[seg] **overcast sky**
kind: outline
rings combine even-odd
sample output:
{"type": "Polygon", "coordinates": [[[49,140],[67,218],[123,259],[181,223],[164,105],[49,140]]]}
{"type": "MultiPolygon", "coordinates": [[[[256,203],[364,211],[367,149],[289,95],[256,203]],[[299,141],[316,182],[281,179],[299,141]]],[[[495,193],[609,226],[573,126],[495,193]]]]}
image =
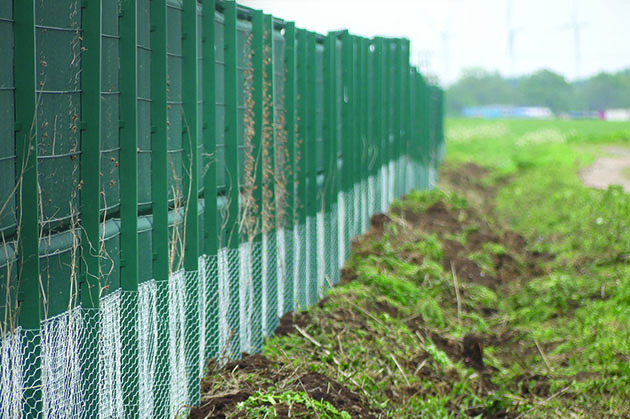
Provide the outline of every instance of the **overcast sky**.
{"type": "Polygon", "coordinates": [[[602,71],[612,72],[630,67],[630,0],[511,0],[511,24],[508,24],[508,0],[240,0],[239,3],[265,11],[283,19],[295,21],[298,26],[323,33],[331,30],[347,28],[354,33],[371,37],[377,35],[408,37],[411,41],[412,61],[420,65],[423,71],[437,75],[442,83],[450,84],[459,77],[464,69],[476,67],[499,71],[504,75],[522,75],[544,68],[560,73],[570,80],[591,76],[602,71]],[[578,67],[575,57],[574,21],[580,24],[580,58],[578,67]],[[509,53],[508,30],[513,29],[513,60],[509,53]]]}

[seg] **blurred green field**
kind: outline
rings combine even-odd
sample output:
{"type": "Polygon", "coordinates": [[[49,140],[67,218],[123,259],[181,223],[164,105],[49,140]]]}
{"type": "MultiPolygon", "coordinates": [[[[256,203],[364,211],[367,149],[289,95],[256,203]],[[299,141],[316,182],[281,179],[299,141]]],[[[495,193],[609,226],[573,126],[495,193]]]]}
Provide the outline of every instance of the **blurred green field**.
{"type": "Polygon", "coordinates": [[[621,144],[630,146],[630,122],[612,122],[593,120],[487,120],[456,118],[446,119],[447,159],[451,162],[473,161],[482,165],[491,167],[504,173],[527,167],[551,163],[571,166],[577,163],[579,166],[589,164],[595,155],[600,154],[599,147],[604,144],[621,144]]]}

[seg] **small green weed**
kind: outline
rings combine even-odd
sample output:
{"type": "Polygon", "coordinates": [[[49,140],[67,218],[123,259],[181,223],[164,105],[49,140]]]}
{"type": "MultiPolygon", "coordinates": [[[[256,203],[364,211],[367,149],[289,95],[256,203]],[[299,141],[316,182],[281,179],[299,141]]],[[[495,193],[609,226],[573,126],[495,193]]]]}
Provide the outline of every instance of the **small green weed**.
{"type": "Polygon", "coordinates": [[[298,418],[308,418],[317,417],[323,419],[351,419],[350,413],[344,411],[340,412],[328,402],[323,400],[319,401],[313,399],[304,392],[288,391],[278,394],[272,391],[263,393],[257,392],[244,401],[237,405],[237,411],[238,417],[242,417],[254,419],[270,418],[268,419],[278,418],[278,411],[282,411],[288,413],[289,417],[298,418]]]}

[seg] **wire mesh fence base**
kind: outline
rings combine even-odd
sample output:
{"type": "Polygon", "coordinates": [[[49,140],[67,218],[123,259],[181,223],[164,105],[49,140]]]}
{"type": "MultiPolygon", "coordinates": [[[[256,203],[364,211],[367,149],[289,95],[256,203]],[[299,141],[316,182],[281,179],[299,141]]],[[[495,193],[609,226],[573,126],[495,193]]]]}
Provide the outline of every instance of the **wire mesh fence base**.
{"type": "MultiPolygon", "coordinates": [[[[307,308],[323,296],[326,290],[340,281],[340,268],[349,255],[352,236],[369,229],[369,215],[387,208],[391,200],[390,186],[397,166],[391,163],[347,192],[340,192],[328,211],[321,211],[301,224],[264,233],[260,242],[242,242],[237,249],[221,248],[217,255],[202,255],[198,261],[199,271],[180,271],[171,275],[168,281],[149,281],[139,284],[137,291],[118,290],[101,298],[99,309],[76,308],[42,322],[41,331],[17,329],[4,335],[1,342],[0,416],[10,418],[30,417],[28,411],[42,411],[44,417],[126,417],[131,410],[143,418],[185,415],[187,407],[199,403],[199,390],[189,384],[203,378],[207,359],[216,359],[219,365],[239,357],[242,352],[257,352],[261,350],[264,336],[271,336],[281,316],[290,311],[307,308]],[[41,396],[27,391],[28,384],[40,381],[41,396]],[[127,398],[131,393],[138,393],[136,398],[127,398]]],[[[402,168],[407,183],[405,189],[425,188],[435,181],[436,171],[429,166],[412,163],[402,168]]]]}

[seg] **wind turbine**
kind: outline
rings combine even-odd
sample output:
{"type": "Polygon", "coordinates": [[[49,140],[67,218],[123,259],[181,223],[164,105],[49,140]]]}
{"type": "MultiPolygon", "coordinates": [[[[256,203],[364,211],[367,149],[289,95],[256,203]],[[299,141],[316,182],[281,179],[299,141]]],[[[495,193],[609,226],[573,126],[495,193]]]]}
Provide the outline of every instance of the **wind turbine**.
{"type": "Polygon", "coordinates": [[[581,77],[581,30],[589,24],[585,21],[579,21],[578,16],[578,0],[573,0],[572,19],[570,23],[564,25],[565,28],[570,28],[573,32],[574,39],[575,57],[575,78],[578,79],[581,77]]]}
{"type": "Polygon", "coordinates": [[[516,77],[516,59],[515,44],[515,40],[517,33],[523,30],[521,27],[514,27],[512,20],[512,0],[507,0],[507,8],[506,12],[507,29],[508,33],[507,36],[507,50],[510,63],[510,67],[509,76],[516,77]]]}

